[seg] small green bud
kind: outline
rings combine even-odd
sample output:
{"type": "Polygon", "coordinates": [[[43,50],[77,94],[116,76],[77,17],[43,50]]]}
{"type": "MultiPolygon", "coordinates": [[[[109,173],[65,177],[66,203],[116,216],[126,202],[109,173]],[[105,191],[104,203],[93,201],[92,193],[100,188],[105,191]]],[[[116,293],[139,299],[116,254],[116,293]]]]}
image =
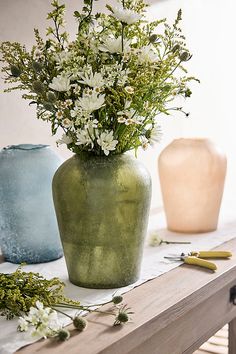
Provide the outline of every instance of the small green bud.
{"type": "Polygon", "coordinates": [[[78,330],[81,331],[85,330],[87,326],[87,322],[84,318],[80,316],[76,316],[73,320],[74,327],[78,330]]]}
{"type": "Polygon", "coordinates": [[[121,296],[114,296],[112,300],[114,304],[118,304],[122,302],[123,301],[123,297],[121,296]]]}
{"type": "Polygon", "coordinates": [[[119,312],[118,317],[117,315],[117,319],[120,323],[124,323],[128,322],[129,318],[127,313],[125,312],[119,312]]]}
{"type": "Polygon", "coordinates": [[[20,76],[21,74],[21,69],[17,66],[13,65],[12,64],[10,68],[12,76],[16,77],[16,78],[20,76]]]}
{"type": "Polygon", "coordinates": [[[41,71],[43,67],[41,63],[34,61],[33,61],[32,65],[33,69],[37,72],[40,72],[41,71]]]}
{"type": "Polygon", "coordinates": [[[45,45],[45,49],[49,49],[51,46],[51,41],[49,40],[47,40],[45,45]]]}
{"type": "Polygon", "coordinates": [[[155,43],[157,41],[158,37],[156,34],[152,34],[149,38],[150,43],[155,43]]]}
{"type": "Polygon", "coordinates": [[[185,92],[185,96],[186,98],[191,96],[192,92],[188,87],[185,92]]]}
{"type": "Polygon", "coordinates": [[[177,44],[173,46],[172,51],[174,53],[180,50],[180,46],[181,45],[177,44]]]}
{"type": "Polygon", "coordinates": [[[34,92],[38,94],[42,94],[44,92],[45,88],[42,82],[38,80],[37,80],[33,82],[32,87],[34,92]]]}
{"type": "Polygon", "coordinates": [[[52,92],[48,92],[47,94],[47,98],[49,102],[55,102],[57,98],[55,94],[52,92]]]}
{"type": "Polygon", "coordinates": [[[190,58],[190,54],[186,51],[185,51],[181,53],[179,57],[181,61],[188,61],[190,58]]]}
{"type": "Polygon", "coordinates": [[[70,337],[70,333],[69,331],[65,329],[62,329],[58,332],[57,336],[60,341],[65,341],[69,339],[70,337]]]}
{"type": "Polygon", "coordinates": [[[51,102],[48,102],[47,101],[43,102],[43,104],[44,108],[48,111],[53,111],[54,109],[54,107],[51,102]]]}

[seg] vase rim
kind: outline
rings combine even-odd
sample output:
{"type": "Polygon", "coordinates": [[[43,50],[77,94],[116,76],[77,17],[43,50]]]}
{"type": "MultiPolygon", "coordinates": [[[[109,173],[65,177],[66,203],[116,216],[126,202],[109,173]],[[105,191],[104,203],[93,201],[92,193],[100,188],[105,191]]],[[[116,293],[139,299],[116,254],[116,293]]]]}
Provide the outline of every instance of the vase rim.
{"type": "Polygon", "coordinates": [[[96,155],[92,153],[85,151],[83,151],[79,153],[74,153],[73,157],[88,157],[88,159],[92,159],[109,160],[109,159],[123,156],[130,156],[132,157],[133,155],[126,152],[122,153],[110,154],[108,156],[104,155],[96,155]]]}
{"type": "Polygon", "coordinates": [[[203,142],[210,141],[210,139],[209,138],[201,137],[190,137],[188,138],[179,138],[172,140],[175,142],[181,141],[182,142],[203,142]]]}
{"type": "Polygon", "coordinates": [[[39,144],[19,144],[17,145],[10,145],[3,148],[3,150],[35,150],[44,148],[49,147],[49,145],[39,144]]]}

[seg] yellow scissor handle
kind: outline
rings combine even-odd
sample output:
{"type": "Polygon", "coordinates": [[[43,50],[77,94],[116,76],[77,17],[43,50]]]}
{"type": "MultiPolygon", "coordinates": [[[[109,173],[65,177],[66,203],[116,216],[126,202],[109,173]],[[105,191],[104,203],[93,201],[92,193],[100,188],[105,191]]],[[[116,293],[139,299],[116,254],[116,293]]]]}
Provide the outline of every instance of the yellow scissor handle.
{"type": "Polygon", "coordinates": [[[199,258],[198,258],[194,256],[189,256],[187,257],[183,257],[183,259],[184,263],[192,265],[194,265],[206,268],[212,270],[216,270],[217,268],[217,266],[212,262],[210,262],[206,260],[199,258]]]}
{"type": "Polygon", "coordinates": [[[201,258],[228,258],[232,256],[232,253],[228,251],[201,251],[197,252],[193,251],[192,253],[191,251],[191,256],[195,256],[201,258]]]}

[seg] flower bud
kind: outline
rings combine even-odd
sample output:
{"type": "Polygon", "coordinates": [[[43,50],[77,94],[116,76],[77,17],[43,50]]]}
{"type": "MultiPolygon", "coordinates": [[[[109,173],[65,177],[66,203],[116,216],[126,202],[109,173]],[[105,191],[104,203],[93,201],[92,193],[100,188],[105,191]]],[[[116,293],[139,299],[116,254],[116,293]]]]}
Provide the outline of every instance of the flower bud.
{"type": "Polygon", "coordinates": [[[40,72],[41,71],[43,67],[41,63],[34,61],[33,61],[32,65],[33,69],[37,72],[40,72]]]}
{"type": "Polygon", "coordinates": [[[127,313],[125,312],[121,312],[117,315],[117,319],[120,323],[124,323],[128,322],[129,318],[127,313]]]}
{"type": "Polygon", "coordinates": [[[16,78],[20,76],[21,74],[21,69],[17,66],[13,65],[12,64],[10,68],[12,76],[16,77],[16,78]]]}
{"type": "Polygon", "coordinates": [[[180,50],[180,46],[181,45],[177,44],[173,46],[172,51],[174,53],[180,50]]]}
{"type": "Polygon", "coordinates": [[[150,43],[155,43],[157,40],[158,36],[156,34],[152,34],[149,38],[150,43]]]}
{"type": "Polygon", "coordinates": [[[76,329],[80,331],[81,331],[85,330],[87,326],[87,322],[84,318],[80,316],[76,316],[73,320],[73,324],[76,329]]]}
{"type": "Polygon", "coordinates": [[[114,304],[118,304],[122,302],[123,301],[123,297],[121,296],[114,296],[112,300],[112,301],[114,304]]]}
{"type": "Polygon", "coordinates": [[[191,96],[192,92],[188,87],[185,91],[185,93],[184,93],[186,98],[191,96]]]}
{"type": "Polygon", "coordinates": [[[34,92],[38,94],[42,94],[44,92],[45,88],[42,82],[38,80],[37,80],[33,82],[32,87],[34,92]]]}
{"type": "Polygon", "coordinates": [[[57,98],[55,94],[52,92],[48,92],[47,94],[47,98],[49,102],[55,102],[57,98]]]}
{"type": "Polygon", "coordinates": [[[179,57],[181,61],[188,61],[190,58],[190,54],[186,51],[185,51],[181,53],[179,57]]]}
{"type": "Polygon", "coordinates": [[[60,341],[65,341],[69,339],[70,337],[70,333],[69,331],[65,329],[62,329],[58,332],[57,336],[60,341]]]}
{"type": "Polygon", "coordinates": [[[162,238],[160,237],[156,231],[154,231],[150,233],[149,238],[149,245],[153,247],[161,245],[163,242],[162,238]]]}

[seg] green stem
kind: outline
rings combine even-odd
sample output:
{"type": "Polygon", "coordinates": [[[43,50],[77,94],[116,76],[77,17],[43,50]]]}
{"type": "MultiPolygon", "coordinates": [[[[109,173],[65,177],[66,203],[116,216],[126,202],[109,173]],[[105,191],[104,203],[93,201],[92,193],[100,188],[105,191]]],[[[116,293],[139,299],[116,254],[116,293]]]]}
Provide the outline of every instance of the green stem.
{"type": "Polygon", "coordinates": [[[108,301],[104,303],[101,303],[93,305],[87,305],[86,308],[94,307],[97,306],[101,306],[111,303],[111,301],[108,301]]]}
{"type": "Polygon", "coordinates": [[[123,23],[122,24],[122,32],[121,36],[122,44],[122,54],[124,51],[124,29],[125,27],[123,23]]]}
{"type": "MultiPolygon", "coordinates": [[[[75,309],[91,312],[91,313],[94,312],[105,314],[115,315],[113,314],[115,313],[108,311],[103,311],[97,310],[93,310],[88,307],[84,306],[79,306],[67,304],[57,304],[53,306],[56,307],[61,307],[71,309],[75,309]]],[[[98,305],[93,305],[96,306],[98,305]]]]}
{"type": "Polygon", "coordinates": [[[61,47],[61,49],[64,49],[63,45],[61,41],[61,38],[59,32],[59,25],[57,23],[57,17],[55,18],[53,18],[53,20],[55,28],[55,33],[53,33],[53,34],[58,41],[61,47]]]}
{"type": "Polygon", "coordinates": [[[55,311],[60,313],[68,317],[72,320],[73,320],[72,316],[69,315],[60,310],[53,307],[51,308],[55,310],[55,311]]]}
{"type": "Polygon", "coordinates": [[[182,61],[180,60],[174,68],[169,74],[170,75],[166,75],[168,76],[159,84],[160,86],[172,75],[179,66],[180,65],[182,61]]]}
{"type": "Polygon", "coordinates": [[[82,24],[91,16],[93,8],[93,0],[91,0],[90,8],[89,12],[87,16],[83,18],[79,24],[78,31],[78,35],[82,27],[82,24]]]}
{"type": "Polygon", "coordinates": [[[188,241],[184,242],[186,241],[167,241],[163,240],[162,239],[161,244],[163,243],[168,244],[191,244],[191,242],[186,242],[188,241]]]}

